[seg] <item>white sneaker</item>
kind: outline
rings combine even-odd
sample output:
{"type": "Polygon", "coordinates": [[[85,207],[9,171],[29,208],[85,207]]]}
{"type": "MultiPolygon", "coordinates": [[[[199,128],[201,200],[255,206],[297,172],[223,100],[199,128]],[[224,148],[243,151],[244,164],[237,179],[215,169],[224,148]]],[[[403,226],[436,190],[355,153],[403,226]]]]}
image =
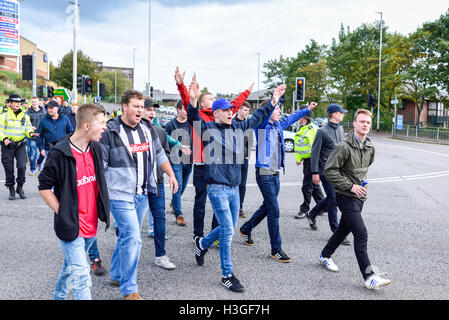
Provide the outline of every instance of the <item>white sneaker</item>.
{"type": "Polygon", "coordinates": [[[365,287],[369,289],[378,289],[391,283],[391,280],[380,277],[380,275],[384,275],[382,274],[374,274],[369,277],[369,278],[365,280],[365,287]]]}
{"type": "Polygon", "coordinates": [[[329,271],[335,272],[339,272],[339,269],[337,265],[333,262],[332,258],[325,258],[320,255],[319,260],[321,264],[325,266],[329,271]]]}
{"type": "Polygon", "coordinates": [[[155,262],[156,265],[170,270],[175,269],[175,265],[169,260],[168,256],[164,255],[166,256],[158,257],[156,257],[155,262]]]}

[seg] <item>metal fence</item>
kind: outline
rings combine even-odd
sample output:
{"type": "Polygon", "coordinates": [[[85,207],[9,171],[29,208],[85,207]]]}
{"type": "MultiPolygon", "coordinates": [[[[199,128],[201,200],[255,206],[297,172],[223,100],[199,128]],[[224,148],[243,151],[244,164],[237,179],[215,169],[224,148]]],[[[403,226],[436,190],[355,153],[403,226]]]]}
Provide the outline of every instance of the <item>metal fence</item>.
{"type": "Polygon", "coordinates": [[[405,125],[402,130],[398,130],[394,128],[392,130],[392,135],[394,136],[407,138],[411,139],[420,140],[449,143],[449,130],[440,128],[420,128],[414,125],[405,125]]]}

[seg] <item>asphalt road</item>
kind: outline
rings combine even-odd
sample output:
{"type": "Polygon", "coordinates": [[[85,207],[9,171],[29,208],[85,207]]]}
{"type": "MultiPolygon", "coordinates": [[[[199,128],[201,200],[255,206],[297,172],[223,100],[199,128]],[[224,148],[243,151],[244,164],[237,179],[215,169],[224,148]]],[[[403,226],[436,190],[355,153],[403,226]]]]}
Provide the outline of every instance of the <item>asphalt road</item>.
{"type": "MultiPolygon", "coordinates": [[[[254,247],[245,246],[237,232],[233,238],[232,253],[235,274],[246,288],[246,292],[239,294],[228,291],[220,283],[221,274],[218,249],[210,249],[205,258],[205,264],[201,267],[196,265],[192,240],[192,213],[194,190],[190,184],[182,198],[187,226],[181,227],[175,224],[174,216],[167,212],[167,253],[176,266],[174,271],[164,270],[154,264],[154,241],[146,236],[147,220],[145,220],[141,236],[143,243],[138,272],[139,291],[144,298],[152,300],[280,300],[333,300],[338,299],[372,300],[449,299],[447,275],[449,232],[447,193],[449,189],[449,146],[391,140],[384,136],[371,137],[376,147],[376,159],[369,172],[368,197],[363,213],[369,234],[368,250],[371,262],[392,280],[392,284],[380,290],[372,291],[364,288],[352,246],[339,248],[333,257],[342,272],[332,274],[319,264],[318,259],[321,250],[331,235],[326,215],[318,217],[318,231],[310,230],[306,220],[294,219],[302,200],[300,189],[303,170],[295,165],[294,154],[287,154],[286,175],[281,176],[282,185],[279,200],[281,210],[280,227],[284,251],[292,258],[292,263],[282,264],[270,258],[270,247],[266,222],[262,222],[253,233],[254,247]]],[[[40,197],[37,188],[37,176],[27,176],[25,191],[29,197],[25,200],[9,201],[6,187],[0,195],[0,284],[0,300],[39,300],[52,299],[52,293],[63,259],[61,248],[53,230],[53,214],[40,197]]],[[[122,299],[119,289],[110,285],[107,274],[100,277],[93,275],[92,299],[115,300],[122,299]]],[[[250,215],[261,205],[262,196],[255,182],[253,166],[250,167],[244,211],[250,215]]],[[[111,256],[115,243],[114,228],[104,231],[104,224],[99,224],[99,247],[105,266],[109,269],[111,256]]],[[[211,207],[207,201],[206,232],[210,229],[211,207]]],[[[4,171],[0,169],[0,183],[4,184],[4,171]]],[[[245,222],[247,218],[239,220],[239,226],[245,222]]]]}

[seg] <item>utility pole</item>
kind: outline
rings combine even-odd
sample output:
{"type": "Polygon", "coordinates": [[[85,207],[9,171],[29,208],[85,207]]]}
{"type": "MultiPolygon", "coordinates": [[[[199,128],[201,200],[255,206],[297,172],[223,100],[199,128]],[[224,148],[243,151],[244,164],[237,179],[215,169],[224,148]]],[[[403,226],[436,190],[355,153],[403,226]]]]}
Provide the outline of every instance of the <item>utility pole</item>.
{"type": "Polygon", "coordinates": [[[35,51],[33,51],[32,56],[32,95],[33,97],[36,96],[36,55],[35,51]]]}
{"type": "Polygon", "coordinates": [[[72,101],[73,103],[77,103],[77,52],[76,40],[77,36],[78,14],[78,0],[74,0],[73,5],[74,5],[73,20],[73,75],[72,88],[73,86],[72,95],[72,101]]]}
{"type": "Polygon", "coordinates": [[[115,69],[115,100],[114,100],[116,104],[117,102],[117,69],[115,69]]]}
{"type": "MultiPolygon", "coordinates": [[[[260,52],[257,52],[258,58],[258,74],[257,87],[257,91],[261,90],[260,89],[259,87],[260,81],[260,52]]],[[[259,106],[259,93],[258,91],[257,102],[256,108],[260,107],[259,106]]]]}
{"type": "Polygon", "coordinates": [[[133,89],[135,89],[135,51],[139,48],[133,48],[133,80],[132,78],[133,84],[132,82],[133,86],[133,89]]]}
{"type": "Polygon", "coordinates": [[[150,94],[150,82],[151,84],[150,77],[150,64],[151,58],[150,60],[151,54],[151,6],[152,2],[153,1],[149,0],[149,31],[148,54],[148,78],[146,88],[146,95],[149,96],[150,94]]]}
{"type": "Polygon", "coordinates": [[[377,131],[381,130],[380,129],[380,105],[381,85],[381,70],[382,46],[382,19],[383,13],[381,12],[375,12],[379,14],[380,14],[380,35],[379,54],[379,70],[378,89],[378,101],[377,120],[377,131]]]}

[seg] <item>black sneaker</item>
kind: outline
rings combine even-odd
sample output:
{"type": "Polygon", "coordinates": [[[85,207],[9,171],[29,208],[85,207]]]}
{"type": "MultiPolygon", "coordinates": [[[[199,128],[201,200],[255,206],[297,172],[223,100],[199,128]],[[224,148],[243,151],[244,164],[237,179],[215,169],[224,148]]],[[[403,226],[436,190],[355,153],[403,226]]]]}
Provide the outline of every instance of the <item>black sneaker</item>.
{"type": "Polygon", "coordinates": [[[91,271],[96,275],[103,275],[106,271],[105,269],[101,263],[101,259],[99,258],[95,258],[91,265],[91,271]]]}
{"type": "Polygon", "coordinates": [[[242,208],[241,210],[240,208],[239,213],[239,217],[242,218],[246,218],[246,216],[242,208]]]}
{"type": "Polygon", "coordinates": [[[310,213],[308,213],[307,212],[306,217],[309,223],[309,225],[312,230],[316,230],[318,229],[316,223],[316,219],[313,219],[310,217],[310,213]]]}
{"type": "Polygon", "coordinates": [[[242,238],[243,238],[244,244],[249,246],[253,246],[255,245],[252,239],[251,238],[251,233],[244,233],[239,227],[239,232],[242,238]]]}
{"type": "Polygon", "coordinates": [[[245,288],[241,285],[239,281],[234,275],[235,274],[231,274],[231,276],[227,277],[222,277],[222,281],[221,282],[223,286],[232,291],[237,292],[241,292],[245,291],[245,288]]]}
{"type": "Polygon", "coordinates": [[[306,213],[308,212],[299,211],[297,214],[296,216],[295,214],[295,219],[302,219],[306,217],[306,213]]]}
{"type": "Polygon", "coordinates": [[[287,263],[291,262],[291,259],[281,250],[280,250],[276,252],[272,252],[271,255],[272,258],[280,262],[287,263]]]}
{"type": "Polygon", "coordinates": [[[208,249],[201,249],[200,246],[200,241],[202,238],[203,237],[195,237],[195,257],[198,265],[201,266],[204,264],[204,255],[207,253],[208,249]]]}

